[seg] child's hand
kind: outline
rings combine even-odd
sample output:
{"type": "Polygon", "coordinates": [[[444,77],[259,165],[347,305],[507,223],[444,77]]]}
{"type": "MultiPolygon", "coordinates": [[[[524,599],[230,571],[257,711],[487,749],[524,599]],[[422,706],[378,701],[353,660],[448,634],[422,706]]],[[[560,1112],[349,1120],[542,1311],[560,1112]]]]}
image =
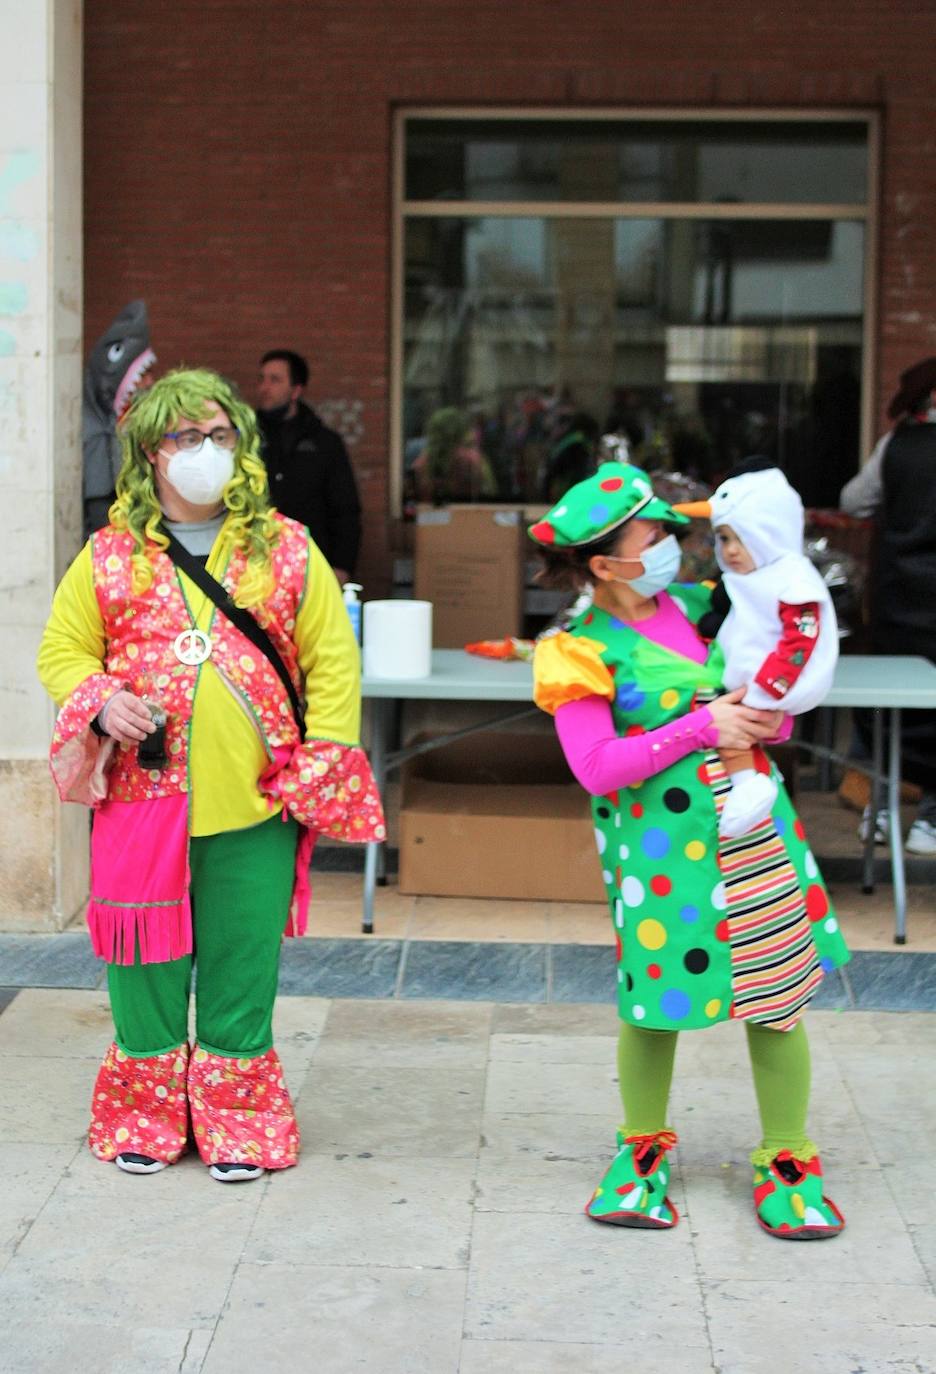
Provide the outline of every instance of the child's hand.
{"type": "Polygon", "coordinates": [[[778,710],[763,710],[757,712],[768,730],[766,738],[773,740],[778,736],[781,731],[785,717],[784,711],[778,710]]]}
{"type": "Polygon", "coordinates": [[[778,711],[761,711],[741,704],[747,687],[741,687],[714,700],[709,707],[718,735],[718,748],[746,749],[773,737],[780,728],[783,713],[778,711]]]}

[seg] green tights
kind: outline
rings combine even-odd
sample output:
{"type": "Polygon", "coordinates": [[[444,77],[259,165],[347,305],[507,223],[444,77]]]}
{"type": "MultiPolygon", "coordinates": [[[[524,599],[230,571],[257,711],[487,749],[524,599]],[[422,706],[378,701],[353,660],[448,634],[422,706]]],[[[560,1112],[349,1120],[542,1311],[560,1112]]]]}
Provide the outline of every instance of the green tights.
{"type": "MultiPolygon", "coordinates": [[[[788,1150],[797,1158],[811,1158],[817,1150],[805,1133],[810,1090],[810,1052],[804,1024],[800,1020],[792,1031],[777,1031],[746,1021],[745,1026],[763,1134],[762,1143],[751,1158],[754,1163],[768,1163],[779,1151],[788,1150]]],[[[627,1023],[621,1023],[618,1050],[618,1072],[625,1117],[624,1134],[648,1134],[664,1129],[676,1048],[677,1031],[650,1031],[627,1023]]]]}

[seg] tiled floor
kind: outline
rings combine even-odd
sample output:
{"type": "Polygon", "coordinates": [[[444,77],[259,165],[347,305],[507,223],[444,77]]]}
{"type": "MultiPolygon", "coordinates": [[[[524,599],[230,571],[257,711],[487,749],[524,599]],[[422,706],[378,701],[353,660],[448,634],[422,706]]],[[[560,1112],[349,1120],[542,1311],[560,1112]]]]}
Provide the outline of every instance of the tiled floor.
{"type": "MultiPolygon", "coordinates": [[[[605,944],[612,942],[607,909],[603,904],[533,902],[407,895],[399,893],[394,876],[387,887],[377,889],[375,931],[382,938],[411,940],[605,944]]],[[[797,802],[812,841],[829,873],[846,873],[829,884],[850,947],[857,950],[893,950],[894,915],[888,849],[876,850],[876,890],[865,896],[860,885],[860,845],[856,834],[858,817],[840,805],[833,794],[803,792],[797,802]]],[[[313,873],[313,910],[310,932],[313,936],[351,938],[360,935],[362,878],[359,873],[318,871],[313,873]]],[[[936,861],[908,857],[908,951],[936,953],[936,861]]],[[[913,813],[907,810],[904,829],[908,827],[913,813]]]]}
{"type": "Polygon", "coordinates": [[[611,1007],[282,997],[277,1007],[277,1038],[301,1122],[305,1148],[298,1168],[254,1184],[224,1189],[191,1157],[154,1178],[129,1177],[92,1159],[81,1140],[95,1064],[110,1030],[105,998],[100,990],[26,989],[0,1015],[0,1124],[5,1166],[0,1201],[0,1368],[7,1374],[251,1374],[268,1369],[340,1374],[848,1374],[936,1374],[936,1194],[929,1184],[935,1122],[932,1094],[922,1090],[936,1056],[936,1015],[812,1012],[809,1020],[814,1059],[813,1132],[822,1143],[829,1191],[849,1219],[844,1235],[823,1245],[783,1245],[754,1225],[746,1153],[758,1134],[742,1034],[730,1023],[683,1039],[671,1112],[680,1136],[672,1193],[683,1220],[670,1234],[632,1231],[590,1224],[580,1210],[607,1163],[619,1109],[614,1078],[615,1020],[611,1007]]]}
{"type": "MultiPolygon", "coordinates": [[[[601,904],[542,903],[401,895],[392,877],[387,887],[377,889],[375,905],[375,933],[382,938],[416,940],[449,940],[600,944],[613,943],[607,908],[601,904]]],[[[863,895],[857,881],[830,883],[832,897],[851,948],[893,950],[894,917],[890,884],[880,883],[872,895],[863,895]]],[[[314,936],[352,938],[360,935],[362,878],[358,873],[313,872],[313,900],[309,932],[314,936]]],[[[908,888],[908,951],[936,952],[936,886],[921,883],[908,888]]]]}

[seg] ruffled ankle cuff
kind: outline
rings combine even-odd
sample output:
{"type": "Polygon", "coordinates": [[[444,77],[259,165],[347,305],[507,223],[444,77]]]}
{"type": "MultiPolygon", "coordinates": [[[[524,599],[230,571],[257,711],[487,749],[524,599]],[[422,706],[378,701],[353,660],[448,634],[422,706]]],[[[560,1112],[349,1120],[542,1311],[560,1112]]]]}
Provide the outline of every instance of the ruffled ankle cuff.
{"type": "Polygon", "coordinates": [[[791,1145],[787,1143],[768,1145],[763,1144],[752,1151],[750,1155],[750,1163],[755,1167],[768,1168],[776,1156],[783,1151],[787,1151],[796,1159],[803,1163],[810,1161],[820,1153],[816,1144],[806,1136],[791,1145]]]}
{"type": "Polygon", "coordinates": [[[645,1138],[660,1136],[672,1137],[668,1148],[672,1148],[678,1141],[677,1131],[669,1125],[648,1129],[633,1128],[626,1124],[621,1124],[618,1129],[622,1138],[634,1137],[645,1138]]]}

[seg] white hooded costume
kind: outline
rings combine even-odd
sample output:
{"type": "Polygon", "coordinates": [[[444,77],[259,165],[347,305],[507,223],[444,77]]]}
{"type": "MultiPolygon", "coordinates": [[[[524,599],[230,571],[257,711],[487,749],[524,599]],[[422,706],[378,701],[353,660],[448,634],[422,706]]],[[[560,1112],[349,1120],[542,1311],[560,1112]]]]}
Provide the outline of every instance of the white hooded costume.
{"type": "Polygon", "coordinates": [[[731,608],[716,637],[725,655],[724,684],[729,691],[748,683],[744,705],[798,715],[817,707],[830,689],[838,655],[838,632],[834,609],[825,583],[803,552],[804,514],[801,500],[779,469],[773,468],[729,478],[718,487],[711,498],[711,526],[729,525],[756,563],[754,571],[747,574],[728,572],[717,554],[731,608]],[[787,693],[777,698],[754,680],[783,637],[780,604],[797,605],[819,603],[818,639],[803,668],[787,693]]]}

